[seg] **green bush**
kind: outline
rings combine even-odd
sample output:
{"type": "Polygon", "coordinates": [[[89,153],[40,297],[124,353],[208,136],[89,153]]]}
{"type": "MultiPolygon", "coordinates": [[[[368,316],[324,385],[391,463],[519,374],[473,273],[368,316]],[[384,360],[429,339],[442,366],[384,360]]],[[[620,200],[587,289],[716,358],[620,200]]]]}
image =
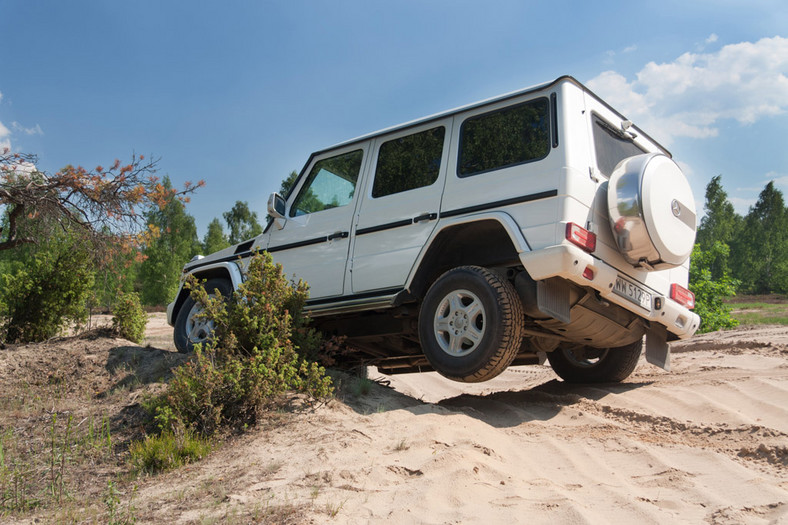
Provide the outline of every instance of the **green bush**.
{"type": "Polygon", "coordinates": [[[65,235],[54,240],[30,257],[27,266],[17,267],[12,273],[0,276],[0,338],[10,343],[42,341],[58,335],[71,324],[83,324],[87,318],[87,303],[94,281],[92,260],[85,244],[74,236],[65,235]]]}
{"type": "Polygon", "coordinates": [[[270,255],[264,252],[253,257],[247,269],[246,280],[233,295],[232,300],[226,301],[220,296],[210,296],[201,284],[192,279],[188,284],[196,301],[205,308],[202,314],[215,322],[214,338],[206,348],[196,350],[193,359],[175,371],[163,401],[156,407],[156,419],[161,429],[186,427],[208,435],[222,426],[240,427],[255,423],[263,411],[276,405],[286,391],[298,391],[320,399],[332,393],[331,383],[323,368],[299,355],[299,349],[306,355],[315,355],[321,339],[300,313],[308,295],[305,283],[288,283],[280,265],[273,264],[270,255]]]}
{"type": "Polygon", "coordinates": [[[699,244],[696,244],[692,252],[689,276],[689,288],[695,295],[696,306],[694,311],[701,317],[700,333],[738,326],[738,321],[731,316],[731,309],[722,301],[728,297],[734,296],[740,281],[730,277],[727,261],[730,250],[726,244],[717,241],[707,250],[702,250],[699,244]],[[719,276],[715,280],[712,275],[712,267],[719,271],[719,276]]]}
{"type": "Polygon", "coordinates": [[[148,320],[147,315],[141,305],[140,299],[138,293],[131,293],[121,294],[113,308],[113,317],[112,321],[113,329],[119,336],[139,344],[143,341],[146,327],[148,320]]]}

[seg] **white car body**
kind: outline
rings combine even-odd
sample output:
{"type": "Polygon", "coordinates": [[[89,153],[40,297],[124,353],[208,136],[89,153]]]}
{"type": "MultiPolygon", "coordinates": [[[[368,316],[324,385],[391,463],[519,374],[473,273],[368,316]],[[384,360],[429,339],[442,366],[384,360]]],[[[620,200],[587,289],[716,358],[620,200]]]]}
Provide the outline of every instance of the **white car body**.
{"type": "MultiPolygon", "coordinates": [[[[647,335],[647,355],[652,362],[668,368],[668,340],[690,337],[699,327],[699,317],[677,301],[672,287],[686,291],[691,247],[695,231],[694,200],[682,174],[663,147],[571,77],[561,77],[554,82],[506,95],[354,139],[312,154],[286,199],[274,194],[269,201],[269,212],[274,218],[261,236],[187,264],[184,271],[205,278],[224,278],[237,287],[243,280],[243,260],[255,251],[268,250],[289,276],[310,283],[309,313],[327,331],[351,331],[359,324],[380,325],[380,329],[359,330],[355,340],[385,372],[428,370],[432,367],[408,344],[408,351],[374,351],[374,346],[392,336],[392,318],[413,318],[429,288],[443,271],[454,266],[473,265],[494,270],[516,288],[527,314],[523,337],[535,344],[511,362],[543,362],[545,355],[554,350],[551,340],[611,347],[618,336],[628,340],[647,335]],[[418,187],[383,195],[375,179],[383,147],[388,158],[403,155],[414,136],[442,144],[435,179],[418,187]],[[478,160],[473,156],[475,132],[483,142],[486,130],[535,115],[522,129],[550,143],[538,147],[539,157],[493,169],[472,171],[478,160]],[[324,167],[361,162],[354,188],[346,179],[320,185],[324,167]],[[615,175],[602,144],[608,141],[613,149],[638,153],[639,165],[628,167],[622,158],[615,175]],[[568,223],[596,236],[596,248],[590,252],[567,239],[568,223]],[[332,207],[303,214],[294,207],[314,195],[325,201],[332,197],[332,207]],[[627,203],[626,184],[640,184],[627,203]],[[608,189],[612,177],[620,187],[618,193],[608,189]]],[[[168,321],[174,325],[187,295],[182,289],[168,309],[168,321]]],[[[402,337],[412,342],[419,334],[402,337]]]]}

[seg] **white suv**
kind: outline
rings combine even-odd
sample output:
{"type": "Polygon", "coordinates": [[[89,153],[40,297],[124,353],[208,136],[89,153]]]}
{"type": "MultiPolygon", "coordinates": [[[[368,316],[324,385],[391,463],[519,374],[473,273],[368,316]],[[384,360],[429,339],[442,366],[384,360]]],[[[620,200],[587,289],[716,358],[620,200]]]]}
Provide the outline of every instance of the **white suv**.
{"type": "MultiPolygon", "coordinates": [[[[271,218],[263,235],[187,264],[183,270],[207,281],[207,289],[227,295],[244,280],[244,265],[254,251],[268,250],[290,276],[310,284],[309,314],[324,333],[346,335],[360,362],[376,365],[383,374],[434,370],[456,381],[475,382],[490,379],[511,365],[549,363],[560,377],[572,382],[621,381],[635,369],[645,336],[647,361],[669,369],[669,341],[692,336],[700,322],[692,311],[694,296],[688,290],[688,266],[696,229],[695,203],[689,184],[668,151],[575,79],[563,76],[555,81],[370,134],[312,154],[287,197],[272,193],[267,206],[271,218]]],[[[167,309],[177,348],[186,352],[209,336],[211,325],[193,318],[200,309],[182,288],[167,309]]]]}

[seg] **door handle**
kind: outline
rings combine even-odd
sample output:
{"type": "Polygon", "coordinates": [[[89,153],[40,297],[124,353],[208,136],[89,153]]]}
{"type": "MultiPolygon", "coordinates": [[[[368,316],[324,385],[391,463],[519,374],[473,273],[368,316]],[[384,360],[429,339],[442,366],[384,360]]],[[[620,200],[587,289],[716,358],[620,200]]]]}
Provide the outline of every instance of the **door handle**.
{"type": "Polygon", "coordinates": [[[426,213],[416,217],[413,219],[413,223],[417,223],[423,221],[428,221],[435,220],[437,217],[437,213],[426,213]]]}
{"type": "Polygon", "coordinates": [[[349,232],[335,232],[327,237],[327,240],[330,241],[340,238],[346,238],[349,236],[349,232]]]}

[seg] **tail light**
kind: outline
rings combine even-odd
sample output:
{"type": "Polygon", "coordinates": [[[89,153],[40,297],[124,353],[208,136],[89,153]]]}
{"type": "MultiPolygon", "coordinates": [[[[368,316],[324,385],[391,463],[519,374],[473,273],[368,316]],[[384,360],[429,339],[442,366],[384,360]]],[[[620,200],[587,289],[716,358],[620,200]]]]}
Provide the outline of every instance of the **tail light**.
{"type": "Polygon", "coordinates": [[[596,247],[596,235],[582,227],[574,223],[571,222],[566,224],[566,239],[585,251],[590,253],[594,251],[596,247]]]}
{"type": "Polygon", "coordinates": [[[689,309],[693,309],[695,306],[695,297],[694,293],[683,287],[673,282],[670,287],[670,298],[689,309]]]}

